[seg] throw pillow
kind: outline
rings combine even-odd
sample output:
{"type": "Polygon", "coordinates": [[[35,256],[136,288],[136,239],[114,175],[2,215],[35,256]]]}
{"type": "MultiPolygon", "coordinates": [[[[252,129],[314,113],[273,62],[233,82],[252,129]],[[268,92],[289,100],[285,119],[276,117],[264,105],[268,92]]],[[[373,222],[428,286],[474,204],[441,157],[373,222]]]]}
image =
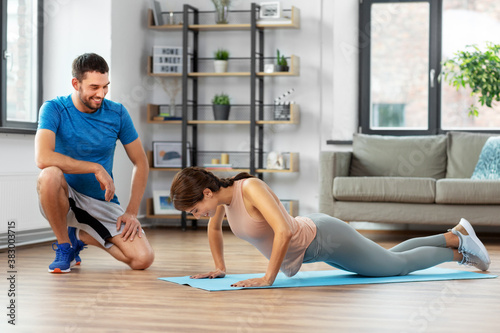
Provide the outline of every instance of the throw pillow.
{"type": "Polygon", "coordinates": [[[359,134],[354,134],[353,139],[353,148],[350,171],[350,176],[356,177],[373,176],[406,177],[423,177],[439,179],[445,177],[446,167],[446,136],[442,135],[416,136],[390,136],[359,134]]]}
{"type": "Polygon", "coordinates": [[[488,179],[500,179],[500,137],[490,137],[486,142],[483,147],[478,161],[471,179],[481,180],[488,179]]]}

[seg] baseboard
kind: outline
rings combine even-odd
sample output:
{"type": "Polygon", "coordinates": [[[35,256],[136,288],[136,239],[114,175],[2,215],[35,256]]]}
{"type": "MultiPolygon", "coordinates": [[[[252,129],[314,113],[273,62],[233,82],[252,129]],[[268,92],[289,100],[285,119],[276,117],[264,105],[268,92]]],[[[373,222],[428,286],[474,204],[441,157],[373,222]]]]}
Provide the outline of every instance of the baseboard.
{"type": "MultiPolygon", "coordinates": [[[[28,230],[15,232],[15,243],[14,243],[16,247],[46,242],[51,241],[55,241],[55,236],[50,226],[45,228],[34,229],[28,230]]],[[[0,233],[0,250],[7,249],[9,244],[8,241],[8,235],[5,231],[5,233],[0,233]]]]}

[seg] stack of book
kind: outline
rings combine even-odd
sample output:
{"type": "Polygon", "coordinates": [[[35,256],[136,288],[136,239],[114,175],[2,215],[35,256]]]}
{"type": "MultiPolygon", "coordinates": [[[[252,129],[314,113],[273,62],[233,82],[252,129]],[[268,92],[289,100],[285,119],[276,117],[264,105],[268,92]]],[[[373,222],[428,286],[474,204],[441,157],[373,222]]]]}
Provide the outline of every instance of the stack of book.
{"type": "MultiPolygon", "coordinates": [[[[153,73],[157,74],[176,73],[182,73],[183,67],[183,57],[182,59],[183,47],[165,46],[153,46],[153,73]]],[[[190,65],[188,61],[188,73],[190,70],[190,65]]],[[[191,51],[188,47],[188,53],[191,51]]]]}
{"type": "Polygon", "coordinates": [[[232,169],[232,164],[204,164],[203,167],[209,170],[227,169],[232,169]]]}

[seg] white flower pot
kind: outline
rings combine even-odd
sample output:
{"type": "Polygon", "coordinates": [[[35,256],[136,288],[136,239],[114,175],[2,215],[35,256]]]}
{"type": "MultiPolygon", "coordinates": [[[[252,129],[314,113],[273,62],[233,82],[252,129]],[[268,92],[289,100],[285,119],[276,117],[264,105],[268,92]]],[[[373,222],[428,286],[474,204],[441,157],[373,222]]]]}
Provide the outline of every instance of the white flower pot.
{"type": "Polygon", "coordinates": [[[215,60],[214,63],[214,69],[216,73],[222,73],[227,72],[228,61],[226,60],[215,60]]]}

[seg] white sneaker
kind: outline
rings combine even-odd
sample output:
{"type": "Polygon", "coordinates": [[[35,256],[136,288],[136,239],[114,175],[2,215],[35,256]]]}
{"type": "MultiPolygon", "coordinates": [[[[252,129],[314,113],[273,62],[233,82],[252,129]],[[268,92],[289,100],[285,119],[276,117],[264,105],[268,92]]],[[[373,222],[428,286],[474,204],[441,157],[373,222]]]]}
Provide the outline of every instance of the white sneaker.
{"type": "Polygon", "coordinates": [[[488,252],[483,244],[476,235],[472,226],[466,219],[462,218],[459,224],[452,229],[451,232],[459,237],[459,244],[458,251],[463,254],[464,258],[459,264],[470,265],[484,271],[488,270],[491,261],[488,252]]]}

